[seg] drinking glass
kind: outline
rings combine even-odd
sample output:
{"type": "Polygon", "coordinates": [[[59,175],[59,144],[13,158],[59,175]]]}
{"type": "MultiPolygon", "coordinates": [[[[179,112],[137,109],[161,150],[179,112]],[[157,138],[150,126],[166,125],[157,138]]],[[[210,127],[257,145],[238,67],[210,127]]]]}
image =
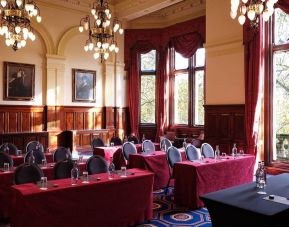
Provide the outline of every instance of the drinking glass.
{"type": "Polygon", "coordinates": [[[10,168],[9,167],[9,163],[4,163],[4,167],[3,165],[4,169],[3,167],[4,171],[5,172],[9,172],[10,168]]]}
{"type": "Polygon", "coordinates": [[[43,190],[47,190],[47,177],[41,177],[41,184],[40,189],[43,190]]]}
{"type": "Polygon", "coordinates": [[[82,183],[89,183],[89,176],[87,171],[84,171],[83,174],[83,179],[82,183]]]}
{"type": "Polygon", "coordinates": [[[82,163],[83,161],[83,156],[81,155],[79,155],[79,163],[82,163]]]}
{"type": "Polygon", "coordinates": [[[127,167],[123,166],[121,168],[121,173],[120,177],[126,177],[127,176],[126,172],[126,168],[127,167]]]}
{"type": "Polygon", "coordinates": [[[200,160],[203,164],[204,161],[204,157],[205,156],[201,155],[200,160]]]}
{"type": "Polygon", "coordinates": [[[22,150],[17,150],[17,156],[21,156],[22,154],[22,150]]]}
{"type": "Polygon", "coordinates": [[[114,142],[111,142],[110,145],[112,148],[114,146],[114,142]]]}
{"type": "Polygon", "coordinates": [[[47,167],[47,163],[46,159],[42,159],[42,167],[47,167]]]}
{"type": "Polygon", "coordinates": [[[224,152],[221,154],[222,158],[222,159],[226,159],[226,153],[224,152]]]}
{"type": "Polygon", "coordinates": [[[242,148],[239,153],[241,157],[242,156],[244,155],[244,150],[242,148]]]}

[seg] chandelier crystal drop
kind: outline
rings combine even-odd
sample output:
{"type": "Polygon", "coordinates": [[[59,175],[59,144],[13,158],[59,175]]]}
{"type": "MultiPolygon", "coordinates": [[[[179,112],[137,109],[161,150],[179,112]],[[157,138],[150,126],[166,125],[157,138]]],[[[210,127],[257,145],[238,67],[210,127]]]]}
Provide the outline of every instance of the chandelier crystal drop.
{"type": "Polygon", "coordinates": [[[5,36],[5,42],[7,46],[11,46],[14,51],[15,51],[26,46],[27,40],[29,39],[33,41],[36,39],[33,29],[31,26],[31,20],[34,16],[39,24],[42,19],[40,15],[40,10],[37,6],[35,2],[31,0],[0,0],[0,36],[5,36]]]}
{"type": "Polygon", "coordinates": [[[88,15],[80,20],[79,32],[83,33],[81,32],[88,31],[88,38],[85,44],[84,49],[86,52],[90,51],[94,52],[93,57],[96,59],[100,59],[101,62],[108,59],[111,52],[119,53],[119,48],[117,45],[115,37],[117,32],[122,35],[124,31],[119,20],[116,17],[112,18],[112,13],[109,7],[107,0],[98,0],[93,2],[91,10],[91,15],[88,15]]]}
{"type": "Polygon", "coordinates": [[[256,28],[258,27],[259,19],[259,15],[263,14],[262,15],[264,21],[268,21],[270,17],[274,12],[274,5],[279,0],[231,0],[231,10],[230,15],[233,19],[237,18],[238,12],[239,10],[238,22],[242,25],[245,23],[246,19],[246,14],[250,22],[252,27],[256,28]]]}

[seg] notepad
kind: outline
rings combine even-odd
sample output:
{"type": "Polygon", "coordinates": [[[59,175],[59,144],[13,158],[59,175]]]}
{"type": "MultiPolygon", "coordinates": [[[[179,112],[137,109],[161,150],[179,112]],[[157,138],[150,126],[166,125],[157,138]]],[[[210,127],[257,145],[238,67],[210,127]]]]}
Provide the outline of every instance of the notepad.
{"type": "Polygon", "coordinates": [[[289,199],[288,199],[285,197],[280,196],[276,195],[272,195],[274,196],[274,199],[270,199],[269,196],[264,197],[263,199],[266,200],[273,202],[280,203],[286,205],[288,205],[289,207],[289,199]]]}

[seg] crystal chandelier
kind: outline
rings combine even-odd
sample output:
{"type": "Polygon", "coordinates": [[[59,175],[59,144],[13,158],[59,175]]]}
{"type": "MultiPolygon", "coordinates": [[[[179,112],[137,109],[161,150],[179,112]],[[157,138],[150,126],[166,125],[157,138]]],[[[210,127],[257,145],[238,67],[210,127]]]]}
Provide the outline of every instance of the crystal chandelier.
{"type": "Polygon", "coordinates": [[[84,30],[88,31],[88,38],[85,44],[84,49],[86,51],[94,51],[94,55],[93,55],[95,59],[100,59],[101,62],[108,59],[110,52],[118,53],[119,49],[116,42],[115,36],[118,31],[122,35],[124,31],[119,20],[116,18],[112,18],[111,10],[109,8],[107,0],[100,0],[93,2],[90,16],[88,15],[80,20],[79,32],[83,32],[84,30]]]}
{"type": "Polygon", "coordinates": [[[26,46],[26,42],[28,38],[34,41],[36,37],[32,28],[30,24],[32,17],[36,17],[37,22],[40,23],[42,19],[40,15],[40,11],[35,2],[31,0],[0,0],[0,35],[5,37],[5,42],[7,46],[11,46],[14,51],[26,46]]]}
{"type": "Polygon", "coordinates": [[[231,11],[230,16],[234,19],[236,18],[238,13],[237,14],[238,8],[240,14],[238,18],[239,23],[242,25],[245,23],[246,19],[246,14],[249,19],[252,27],[257,28],[259,20],[258,18],[262,13],[263,19],[264,21],[268,21],[270,17],[274,12],[274,4],[279,0],[231,0],[231,11]]]}

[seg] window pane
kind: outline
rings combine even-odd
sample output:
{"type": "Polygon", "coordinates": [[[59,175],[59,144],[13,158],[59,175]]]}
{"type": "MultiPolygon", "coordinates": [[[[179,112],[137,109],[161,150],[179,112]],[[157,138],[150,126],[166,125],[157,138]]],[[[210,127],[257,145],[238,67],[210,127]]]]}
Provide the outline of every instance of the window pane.
{"type": "Polygon", "coordinates": [[[188,124],[188,113],[189,95],[188,97],[189,91],[188,93],[189,87],[188,79],[188,75],[187,73],[185,74],[177,74],[175,75],[174,94],[174,123],[177,124],[188,124]]]}
{"type": "Polygon", "coordinates": [[[275,148],[273,154],[273,160],[289,160],[288,146],[289,140],[289,114],[288,109],[289,111],[289,76],[288,72],[289,58],[289,51],[284,52],[278,52],[274,53],[274,63],[273,67],[274,73],[274,116],[273,120],[274,124],[274,130],[276,135],[276,139],[275,143],[273,147],[275,148]]]}
{"type": "Polygon", "coordinates": [[[196,71],[195,76],[195,80],[194,95],[195,99],[194,114],[195,112],[194,118],[195,116],[194,123],[196,125],[204,125],[204,106],[203,108],[204,102],[204,72],[203,70],[201,71],[196,71]]]}
{"type": "Polygon", "coordinates": [[[176,52],[175,53],[175,70],[183,69],[187,69],[188,67],[188,58],[186,58],[182,57],[182,55],[176,52]]]}
{"type": "Polygon", "coordinates": [[[289,15],[285,13],[281,10],[279,9],[275,9],[275,26],[274,31],[275,29],[275,34],[274,40],[275,44],[281,44],[288,43],[289,33],[289,15]]]}
{"type": "Polygon", "coordinates": [[[156,87],[155,75],[143,75],[145,76],[141,76],[141,114],[140,112],[141,118],[141,123],[155,123],[155,85],[156,87]]]}
{"type": "Polygon", "coordinates": [[[155,71],[156,69],[156,50],[154,50],[150,51],[151,52],[145,54],[141,54],[141,71],[155,71]]]}
{"type": "Polygon", "coordinates": [[[196,67],[201,67],[205,65],[205,48],[199,48],[196,53],[196,67]]]}

